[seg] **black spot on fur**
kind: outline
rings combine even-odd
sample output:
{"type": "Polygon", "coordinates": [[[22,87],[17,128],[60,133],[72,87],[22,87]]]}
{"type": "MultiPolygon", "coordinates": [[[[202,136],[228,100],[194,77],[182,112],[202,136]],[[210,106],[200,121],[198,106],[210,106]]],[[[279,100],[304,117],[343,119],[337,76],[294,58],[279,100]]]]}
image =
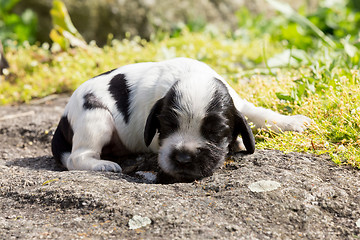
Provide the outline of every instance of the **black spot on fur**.
{"type": "Polygon", "coordinates": [[[251,154],[255,151],[255,142],[253,134],[251,129],[245,118],[235,107],[232,99],[224,83],[217,79],[214,80],[218,85],[217,89],[215,93],[211,102],[210,102],[207,110],[208,116],[204,119],[202,131],[203,134],[208,136],[209,140],[214,139],[214,140],[223,138],[227,134],[232,134],[232,141],[230,142],[230,146],[235,143],[238,135],[241,134],[244,144],[247,150],[246,153],[251,154]],[[206,126],[206,125],[210,126],[213,125],[213,130],[206,126]],[[231,128],[224,128],[224,124],[231,128]],[[214,112],[215,116],[212,116],[214,112]]]}
{"type": "Polygon", "coordinates": [[[210,103],[209,104],[207,108],[207,113],[215,112],[222,113],[227,110],[232,108],[234,105],[231,97],[229,93],[228,92],[227,88],[224,83],[219,80],[220,79],[214,79],[215,83],[218,85],[210,103]]]}
{"type": "Polygon", "coordinates": [[[107,107],[103,105],[103,103],[92,93],[86,93],[88,94],[84,95],[84,101],[83,108],[86,110],[96,109],[98,108],[107,109],[107,107]]]}
{"type": "Polygon", "coordinates": [[[110,82],[109,85],[109,91],[116,102],[117,108],[123,115],[124,117],[125,123],[128,123],[130,116],[129,108],[130,106],[129,98],[130,96],[130,90],[128,87],[126,79],[124,74],[119,74],[115,76],[114,76],[110,82]]]}
{"type": "Polygon", "coordinates": [[[228,142],[230,140],[234,127],[234,112],[236,111],[232,100],[225,85],[219,80],[215,78],[215,82],[218,86],[206,110],[207,114],[203,120],[201,126],[201,132],[202,136],[210,142],[216,143],[220,143],[223,139],[227,138],[228,142]]]}
{"type": "Polygon", "coordinates": [[[54,158],[58,161],[61,162],[61,157],[64,153],[71,152],[72,146],[73,131],[68,120],[66,116],[63,116],[60,121],[56,130],[55,131],[51,144],[51,147],[54,158]]]}
{"type": "Polygon", "coordinates": [[[179,124],[178,117],[174,109],[180,109],[176,101],[177,96],[174,89],[175,83],[174,85],[163,98],[158,100],[153,106],[147,119],[144,133],[144,137],[146,145],[149,146],[151,142],[157,131],[159,132],[159,144],[161,145],[163,139],[169,135],[179,129],[179,124]]]}
{"type": "Polygon", "coordinates": [[[151,109],[146,121],[144,132],[144,139],[146,146],[149,146],[151,143],[156,133],[156,131],[158,131],[160,127],[160,124],[159,115],[163,107],[164,99],[165,98],[161,98],[155,103],[151,109]]]}
{"type": "Polygon", "coordinates": [[[161,144],[161,141],[172,133],[176,132],[179,129],[180,125],[177,113],[173,110],[179,110],[179,104],[176,99],[179,98],[179,92],[177,93],[175,92],[175,88],[177,84],[176,82],[170,90],[169,90],[164,99],[163,107],[158,117],[160,120],[160,129],[159,134],[160,132],[159,139],[161,144]]]}

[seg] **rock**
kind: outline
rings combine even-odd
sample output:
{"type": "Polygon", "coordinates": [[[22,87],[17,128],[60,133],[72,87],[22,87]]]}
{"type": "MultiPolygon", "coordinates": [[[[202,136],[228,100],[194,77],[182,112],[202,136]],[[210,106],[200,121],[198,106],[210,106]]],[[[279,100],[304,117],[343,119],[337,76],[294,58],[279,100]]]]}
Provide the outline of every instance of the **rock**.
{"type": "Polygon", "coordinates": [[[152,223],[151,222],[150,218],[146,217],[143,217],[136,215],[131,219],[130,218],[128,225],[129,223],[129,229],[133,229],[132,230],[140,228],[148,225],[152,223]]]}
{"type": "Polygon", "coordinates": [[[249,189],[254,192],[265,192],[272,191],[280,187],[282,185],[279,183],[274,181],[268,180],[262,180],[253,183],[249,185],[249,189]]]}
{"type": "MultiPolygon", "coordinates": [[[[123,174],[80,171],[65,171],[51,156],[50,139],[43,136],[45,128],[53,131],[62,113],[58,108],[64,109],[68,97],[58,97],[44,103],[0,107],[0,116],[25,112],[34,111],[36,114],[0,121],[0,167],[0,183],[0,239],[37,239],[41,238],[56,239],[185,239],[354,239],[360,235],[360,210],[359,205],[360,171],[349,166],[337,166],[325,155],[317,156],[304,153],[284,153],[274,150],[256,150],[255,154],[245,156],[240,154],[232,156],[232,167],[223,167],[215,172],[213,176],[190,183],[160,184],[151,184],[139,177],[123,174]],[[249,191],[249,183],[259,182],[267,178],[282,185],[276,190],[260,193],[249,191]],[[26,148],[18,147],[30,141],[34,144],[26,148]],[[136,216],[141,216],[140,224],[134,226],[132,221],[137,222],[136,216]],[[133,230],[137,226],[143,226],[133,230]]],[[[141,163],[147,157],[137,159],[141,163]]]]}

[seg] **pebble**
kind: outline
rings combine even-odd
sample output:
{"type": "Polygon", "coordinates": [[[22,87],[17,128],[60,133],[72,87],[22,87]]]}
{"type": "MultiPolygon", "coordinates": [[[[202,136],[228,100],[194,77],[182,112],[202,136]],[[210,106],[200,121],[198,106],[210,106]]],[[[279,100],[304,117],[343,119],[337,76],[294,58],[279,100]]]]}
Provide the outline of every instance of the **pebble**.
{"type": "Polygon", "coordinates": [[[280,187],[282,185],[278,182],[269,180],[262,180],[253,183],[249,185],[249,189],[253,192],[266,192],[274,190],[280,187]]]}
{"type": "Polygon", "coordinates": [[[137,229],[148,225],[151,224],[151,219],[147,217],[143,217],[136,215],[131,219],[130,219],[128,223],[129,225],[129,229],[137,229]]]}
{"type": "Polygon", "coordinates": [[[235,232],[239,230],[239,227],[235,225],[227,225],[229,226],[225,226],[225,229],[230,232],[235,232]]]}
{"type": "Polygon", "coordinates": [[[360,228],[360,217],[356,222],[356,226],[360,228]]]}
{"type": "Polygon", "coordinates": [[[74,220],[74,221],[79,222],[83,221],[83,218],[81,217],[76,217],[74,220]]]}

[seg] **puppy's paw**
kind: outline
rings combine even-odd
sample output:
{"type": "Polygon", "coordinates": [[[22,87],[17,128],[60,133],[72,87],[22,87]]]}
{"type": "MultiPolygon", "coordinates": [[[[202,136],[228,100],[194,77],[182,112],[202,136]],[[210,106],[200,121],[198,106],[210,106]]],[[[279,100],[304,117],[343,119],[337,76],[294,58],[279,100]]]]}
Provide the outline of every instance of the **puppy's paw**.
{"type": "Polygon", "coordinates": [[[313,123],[313,120],[305,116],[301,115],[294,115],[292,116],[285,116],[282,123],[281,121],[278,126],[280,127],[281,131],[291,131],[302,132],[307,129],[310,124],[313,123]]]}
{"type": "Polygon", "coordinates": [[[93,166],[92,165],[92,170],[96,171],[113,172],[122,172],[122,168],[116,163],[114,162],[103,160],[99,161],[98,162],[98,163],[93,166]]]}

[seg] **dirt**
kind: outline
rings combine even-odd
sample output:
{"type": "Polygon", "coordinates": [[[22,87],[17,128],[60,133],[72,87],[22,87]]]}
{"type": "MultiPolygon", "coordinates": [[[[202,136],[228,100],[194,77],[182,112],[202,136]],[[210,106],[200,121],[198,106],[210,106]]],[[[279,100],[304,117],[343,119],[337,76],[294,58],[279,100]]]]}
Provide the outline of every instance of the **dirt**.
{"type": "MultiPolygon", "coordinates": [[[[50,150],[51,137],[69,96],[52,96],[52,97],[25,105],[0,107],[0,239],[156,239],[360,239],[360,171],[347,167],[336,166],[326,155],[316,156],[304,153],[284,153],[272,150],[258,150],[252,155],[247,156],[239,155],[232,156],[228,162],[211,177],[191,183],[155,184],[134,175],[78,171],[67,171],[53,160],[50,150]],[[274,189],[255,190],[253,184],[263,180],[270,180],[276,183],[274,189]],[[136,219],[141,222],[139,227],[133,225],[136,219]]],[[[155,156],[142,156],[134,159],[151,159],[155,156]]]]}

